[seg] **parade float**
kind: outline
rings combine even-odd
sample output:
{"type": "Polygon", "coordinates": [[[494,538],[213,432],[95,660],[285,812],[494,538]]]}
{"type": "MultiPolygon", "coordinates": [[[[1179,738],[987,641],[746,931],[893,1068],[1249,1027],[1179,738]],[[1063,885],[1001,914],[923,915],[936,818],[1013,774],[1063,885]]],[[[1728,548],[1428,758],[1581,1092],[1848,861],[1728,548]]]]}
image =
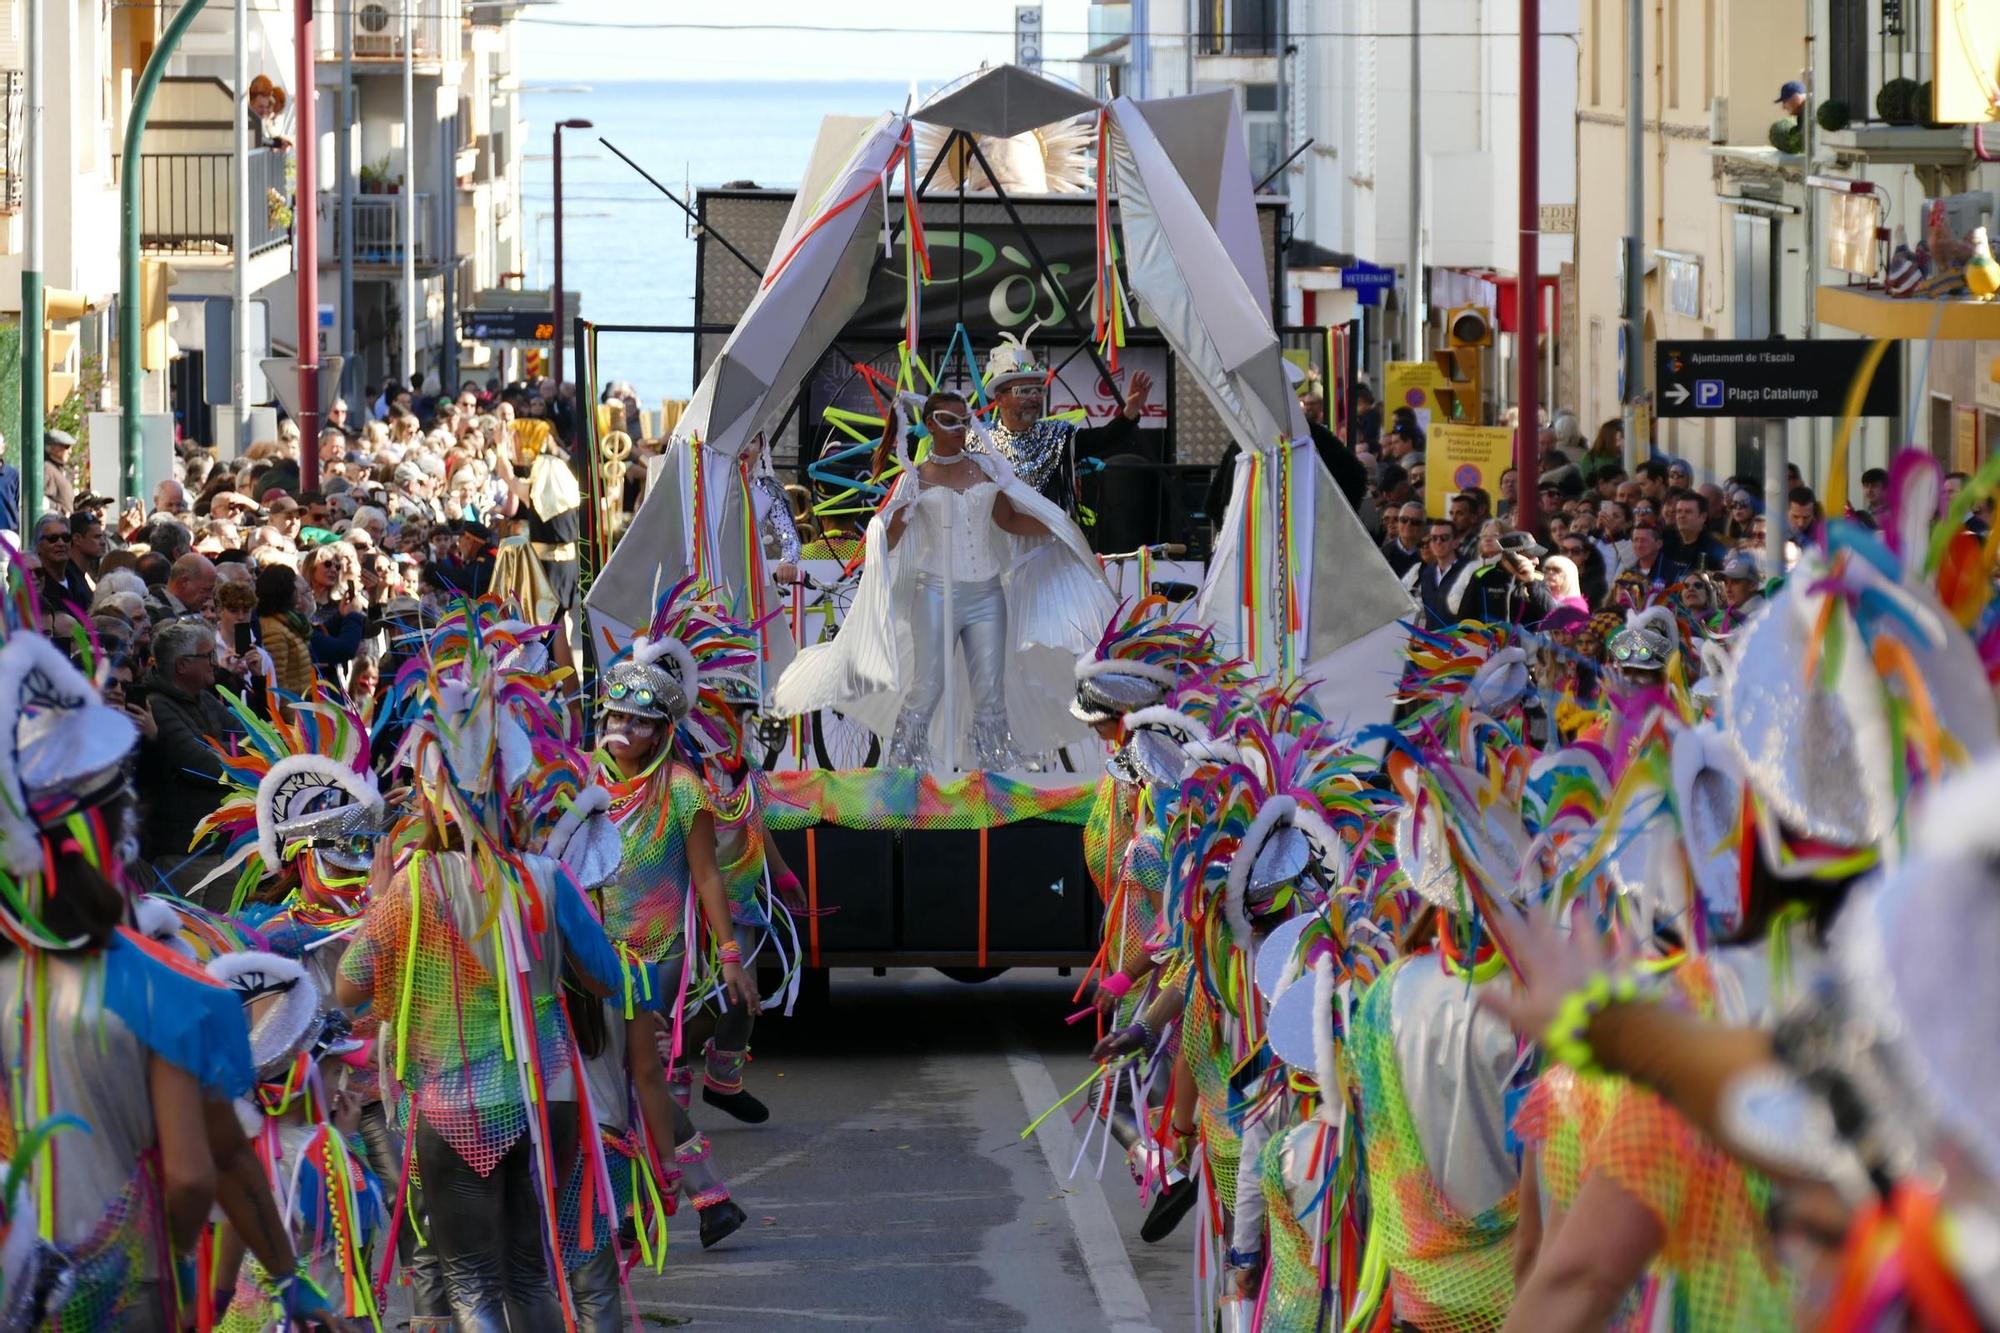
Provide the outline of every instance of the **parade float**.
{"type": "MultiPolygon", "coordinates": [[[[911,404],[940,386],[963,392],[975,416],[992,419],[984,356],[1009,320],[1045,344],[1050,412],[1089,417],[1139,365],[1157,365],[1162,407],[1238,446],[1232,495],[1204,561],[1175,561],[1179,546],[1143,537],[1129,552],[1096,543],[1116,599],[1164,592],[1257,672],[1313,682],[1326,716],[1353,730],[1386,720],[1407,596],[1321,463],[1290,380],[1274,315],[1275,219],[1259,206],[1239,113],[1229,92],[1105,103],[1018,66],[969,74],[908,111],[826,119],[766,255],[703,229],[704,262],[743,269],[741,314],[699,348],[700,381],[616,544],[601,523],[586,603],[593,654],[608,660],[648,616],[658,590],[692,574],[758,627],[766,701],[800,649],[836,635],[860,568],[862,530],[900,480],[891,442],[917,419],[911,404]],[[755,493],[770,444],[789,437],[806,467],[813,539],[802,553],[803,584],[781,590],[759,530],[755,493]],[[1088,254],[1043,252],[1049,218],[1087,219],[1088,254]],[[970,278],[1006,259],[982,290],[970,278]],[[987,240],[976,241],[969,219],[985,219],[987,240]]],[[[1102,746],[1074,743],[1026,768],[959,772],[948,757],[929,770],[885,764],[883,726],[822,708],[802,717],[761,716],[752,753],[771,771],[771,825],[801,875],[810,908],[802,945],[808,966],[915,964],[974,970],[1087,963],[1097,944],[1102,910],[1084,862],[1083,824],[1104,771],[1102,746]]],[[[1100,523],[1131,522],[1120,495],[1099,488],[1100,523]]],[[[911,428],[904,437],[919,464],[928,441],[911,428]]],[[[595,358],[588,325],[579,346],[587,373],[595,358]]],[[[1148,513],[1156,536],[1170,503],[1148,513]]]]}

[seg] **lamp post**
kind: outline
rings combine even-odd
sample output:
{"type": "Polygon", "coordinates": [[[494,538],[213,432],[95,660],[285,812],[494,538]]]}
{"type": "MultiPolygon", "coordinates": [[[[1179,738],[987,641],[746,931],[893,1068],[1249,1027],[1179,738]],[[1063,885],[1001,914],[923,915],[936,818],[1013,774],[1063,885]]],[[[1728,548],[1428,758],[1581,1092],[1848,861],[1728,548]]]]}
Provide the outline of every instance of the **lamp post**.
{"type": "Polygon", "coordinates": [[[565,345],[564,319],[566,306],[563,282],[562,146],[561,136],[564,129],[583,130],[593,128],[591,121],[572,117],[555,124],[552,172],[553,215],[553,251],[552,322],[553,328],[551,368],[559,402],[565,345]]]}

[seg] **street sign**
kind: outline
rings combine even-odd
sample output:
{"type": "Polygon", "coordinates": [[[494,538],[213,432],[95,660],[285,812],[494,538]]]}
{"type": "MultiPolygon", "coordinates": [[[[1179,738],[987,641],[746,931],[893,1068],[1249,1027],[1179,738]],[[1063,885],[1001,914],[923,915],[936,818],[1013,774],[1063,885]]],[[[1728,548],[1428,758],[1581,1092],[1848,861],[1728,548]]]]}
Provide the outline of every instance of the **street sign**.
{"type": "Polygon", "coordinates": [[[1385,294],[1395,287],[1395,270],[1363,260],[1340,269],[1342,287],[1356,292],[1358,301],[1363,305],[1376,306],[1382,304],[1385,294]]]}
{"type": "MultiPolygon", "coordinates": [[[[1659,342],[1656,346],[1655,380],[1658,417],[1838,418],[1844,414],[1848,395],[1860,375],[1872,343],[1858,339],[1707,341],[1659,342]]],[[[1901,415],[1902,347],[1893,343],[1870,383],[1861,410],[1863,416],[1895,418],[1901,415]]]]}
{"type": "MultiPolygon", "coordinates": [[[[296,358],[279,357],[263,359],[261,363],[274,401],[291,416],[296,417],[300,412],[299,375],[300,368],[296,358]]],[[[323,417],[325,409],[338,394],[343,356],[323,353],[318,371],[318,405],[323,417]]]]}
{"type": "Polygon", "coordinates": [[[555,324],[548,310],[468,310],[461,313],[461,337],[469,341],[494,342],[552,342],[555,332],[555,324]]]}
{"type": "Polygon", "coordinates": [[[1026,69],[1035,70],[1042,61],[1043,38],[1042,5],[1037,4],[1016,4],[1015,9],[1015,36],[1016,46],[1014,63],[1026,69]]]}

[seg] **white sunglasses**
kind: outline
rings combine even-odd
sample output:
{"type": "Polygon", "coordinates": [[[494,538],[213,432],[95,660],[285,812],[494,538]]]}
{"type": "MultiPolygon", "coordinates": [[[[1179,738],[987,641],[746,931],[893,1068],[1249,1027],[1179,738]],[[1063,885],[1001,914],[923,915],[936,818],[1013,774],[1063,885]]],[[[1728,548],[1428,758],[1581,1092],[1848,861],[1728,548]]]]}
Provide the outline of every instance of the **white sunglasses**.
{"type": "Polygon", "coordinates": [[[956,413],[940,410],[932,413],[929,419],[935,428],[949,431],[963,429],[968,424],[966,418],[956,413]]]}

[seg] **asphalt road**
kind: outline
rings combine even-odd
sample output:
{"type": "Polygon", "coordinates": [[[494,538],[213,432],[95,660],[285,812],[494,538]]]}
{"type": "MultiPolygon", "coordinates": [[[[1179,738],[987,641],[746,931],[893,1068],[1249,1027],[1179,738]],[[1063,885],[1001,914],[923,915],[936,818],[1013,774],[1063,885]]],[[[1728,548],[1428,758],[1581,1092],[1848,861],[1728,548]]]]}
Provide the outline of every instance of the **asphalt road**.
{"type": "Polygon", "coordinates": [[[641,1313],[693,1329],[1176,1330],[1192,1327],[1192,1221],[1160,1247],[1145,1246],[1136,1236],[1142,1209],[1115,1150],[1100,1185],[1089,1162],[1073,1181],[1067,1178],[1078,1140],[1061,1112],[1026,1142],[1020,1130],[1088,1071],[1089,1023],[1064,1026],[1075,982],[1046,971],[1021,971],[971,986],[925,970],[835,973],[827,1008],[759,1021],[748,1084],[773,1109],[770,1123],[745,1127],[697,1101],[693,1112],[751,1221],[712,1252],[700,1250],[691,1211],[676,1217],[665,1271],[634,1275],[641,1313]]]}

